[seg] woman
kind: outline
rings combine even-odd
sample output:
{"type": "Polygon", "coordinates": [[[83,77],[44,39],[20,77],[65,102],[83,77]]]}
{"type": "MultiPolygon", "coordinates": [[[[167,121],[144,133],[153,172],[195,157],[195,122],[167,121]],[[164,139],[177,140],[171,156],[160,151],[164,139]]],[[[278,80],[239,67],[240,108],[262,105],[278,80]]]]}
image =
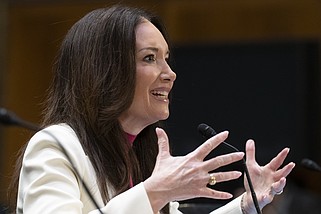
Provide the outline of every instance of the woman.
{"type": "MultiPolygon", "coordinates": [[[[190,154],[180,157],[174,157],[170,155],[167,135],[158,122],[169,117],[169,94],[173,86],[176,76],[167,63],[169,56],[168,40],[163,27],[155,17],[139,9],[118,6],[94,10],[81,19],[70,29],[63,42],[56,64],[53,82],[50,89],[44,117],[43,129],[32,137],[18,163],[20,173],[17,202],[17,213],[138,213],[142,214],[159,213],[179,213],[177,201],[197,197],[227,199],[233,197],[230,193],[217,191],[207,187],[208,182],[212,185],[240,177],[241,173],[236,171],[208,173],[220,167],[239,160],[245,155],[240,152],[219,156],[203,162],[206,155],[227,138],[229,132],[223,132],[211,138],[190,154]],[[90,193],[85,192],[86,186],[90,193]]],[[[278,170],[290,150],[285,149],[265,167],[257,166],[253,141],[249,141],[246,147],[248,165],[261,209],[272,200],[275,194],[282,191],[285,185],[285,178],[294,166],[293,162],[278,170]]],[[[256,213],[248,187],[245,194],[213,213],[256,213]]]]}

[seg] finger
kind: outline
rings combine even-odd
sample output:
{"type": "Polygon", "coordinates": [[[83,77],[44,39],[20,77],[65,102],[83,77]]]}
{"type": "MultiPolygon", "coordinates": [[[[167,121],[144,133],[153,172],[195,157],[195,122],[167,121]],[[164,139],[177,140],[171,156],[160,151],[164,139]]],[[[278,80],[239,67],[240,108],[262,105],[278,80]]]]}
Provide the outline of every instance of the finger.
{"type": "Polygon", "coordinates": [[[200,192],[199,197],[202,197],[216,199],[229,199],[233,197],[233,195],[227,192],[219,191],[209,188],[202,188],[200,192]]]}
{"type": "Polygon", "coordinates": [[[268,167],[274,171],[278,169],[283,163],[289,152],[289,148],[286,148],[284,149],[275,157],[269,162],[271,163],[268,163],[268,167]]]}
{"type": "Polygon", "coordinates": [[[156,128],[156,132],[158,139],[158,146],[159,150],[158,155],[161,157],[165,157],[170,156],[170,152],[168,138],[166,132],[162,129],[160,128],[156,128]]]}
{"type": "MultiPolygon", "coordinates": [[[[211,173],[209,173],[215,177],[216,183],[218,183],[232,180],[237,179],[242,175],[242,173],[238,171],[226,171],[228,172],[223,172],[211,173]]],[[[209,180],[209,176],[207,176],[206,179],[206,184],[207,184],[209,180]]]]}
{"type": "Polygon", "coordinates": [[[246,160],[247,164],[249,162],[256,162],[255,157],[255,144],[253,140],[248,140],[246,143],[246,160]]]}
{"type": "Polygon", "coordinates": [[[231,153],[223,155],[218,156],[214,158],[208,160],[204,162],[204,169],[207,171],[211,171],[216,169],[222,166],[224,166],[240,160],[244,157],[244,153],[242,152],[233,152],[235,153],[231,153]]]}
{"type": "Polygon", "coordinates": [[[278,179],[282,177],[286,177],[291,172],[295,166],[295,163],[292,162],[288,164],[281,169],[280,168],[277,172],[276,170],[276,178],[278,179]]]}
{"type": "Polygon", "coordinates": [[[286,184],[286,178],[284,177],[283,176],[280,180],[272,184],[271,190],[271,194],[274,195],[279,193],[283,193],[282,192],[286,184]]]}
{"type": "Polygon", "coordinates": [[[203,159],[215,148],[221,143],[228,137],[228,132],[226,131],[224,131],[212,137],[206,141],[192,152],[191,151],[190,155],[194,155],[197,158],[201,160],[205,160],[203,159]]]}

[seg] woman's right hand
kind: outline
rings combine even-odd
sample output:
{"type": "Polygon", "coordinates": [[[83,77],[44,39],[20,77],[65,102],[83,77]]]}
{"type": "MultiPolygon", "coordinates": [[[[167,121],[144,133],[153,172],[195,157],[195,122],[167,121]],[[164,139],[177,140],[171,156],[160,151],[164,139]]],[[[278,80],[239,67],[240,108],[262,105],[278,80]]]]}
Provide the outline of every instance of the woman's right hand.
{"type": "MultiPolygon", "coordinates": [[[[149,178],[144,181],[144,185],[154,212],[157,212],[170,201],[191,199],[197,197],[203,197],[217,199],[228,199],[232,197],[230,193],[214,190],[207,186],[210,178],[209,172],[210,172],[222,166],[241,160],[244,155],[244,152],[237,152],[218,156],[214,158],[204,161],[205,157],[214,149],[228,137],[228,131],[222,132],[209,139],[196,149],[185,156],[181,156],[175,157],[171,156],[169,149],[169,144],[167,135],[163,129],[157,128],[156,131],[158,138],[159,151],[153,173],[149,178]]],[[[235,171],[229,171],[227,172],[217,172],[213,173],[217,182],[221,182],[239,178],[241,176],[241,172],[235,171]]]]}

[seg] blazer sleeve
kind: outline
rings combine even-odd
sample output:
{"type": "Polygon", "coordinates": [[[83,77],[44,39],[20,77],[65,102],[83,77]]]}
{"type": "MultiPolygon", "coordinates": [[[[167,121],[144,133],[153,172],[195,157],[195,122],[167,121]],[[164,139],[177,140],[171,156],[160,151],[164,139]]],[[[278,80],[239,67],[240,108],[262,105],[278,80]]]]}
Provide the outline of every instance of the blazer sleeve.
{"type": "MultiPolygon", "coordinates": [[[[146,192],[143,183],[140,183],[134,187],[129,190],[118,195],[108,202],[106,206],[100,209],[105,214],[112,214],[116,213],[121,214],[136,213],[149,214],[153,214],[153,211],[151,206],[146,192]]],[[[95,211],[90,212],[90,214],[97,214],[101,213],[97,210],[93,210],[95,211]]]]}
{"type": "Polygon", "coordinates": [[[55,126],[46,130],[57,137],[57,138],[69,155],[73,165],[70,162],[66,157],[61,148],[53,138],[44,131],[37,133],[30,141],[25,152],[20,175],[17,206],[17,213],[34,214],[42,214],[51,213],[68,214],[73,213],[75,214],[100,213],[86,195],[80,180],[74,169],[77,168],[81,177],[87,184],[101,211],[106,214],[112,214],[116,213],[121,214],[130,213],[153,214],[152,208],[149,201],[146,191],[142,183],[113,198],[106,204],[103,203],[96,182],[95,184],[96,177],[94,171],[77,138],[74,133],[70,133],[70,128],[55,126]]]}

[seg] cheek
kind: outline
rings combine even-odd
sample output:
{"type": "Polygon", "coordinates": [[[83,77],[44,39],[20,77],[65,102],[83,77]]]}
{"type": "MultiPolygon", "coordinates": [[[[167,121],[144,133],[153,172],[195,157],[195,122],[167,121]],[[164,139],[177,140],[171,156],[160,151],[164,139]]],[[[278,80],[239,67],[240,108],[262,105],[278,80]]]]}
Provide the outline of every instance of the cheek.
{"type": "Polygon", "coordinates": [[[147,80],[145,80],[141,78],[137,78],[136,83],[135,91],[135,95],[138,99],[142,99],[140,98],[145,97],[149,89],[148,85],[146,81],[147,80]]]}
{"type": "Polygon", "coordinates": [[[144,95],[148,94],[150,89],[151,89],[152,84],[157,80],[157,76],[153,73],[151,69],[137,69],[136,78],[136,89],[135,93],[142,95],[144,95]]]}
{"type": "MultiPolygon", "coordinates": [[[[145,65],[138,65],[136,68],[136,80],[135,95],[137,99],[144,103],[144,105],[149,105],[151,100],[150,99],[150,91],[153,89],[153,85],[157,86],[157,81],[159,77],[159,70],[153,65],[143,66],[145,65]]],[[[142,104],[143,103],[139,104],[142,105],[142,104]]]]}
{"type": "Polygon", "coordinates": [[[149,106],[149,101],[150,103],[149,96],[149,85],[142,79],[138,79],[137,78],[136,83],[134,98],[134,105],[135,105],[137,110],[142,110],[146,108],[146,106],[149,106]]]}

